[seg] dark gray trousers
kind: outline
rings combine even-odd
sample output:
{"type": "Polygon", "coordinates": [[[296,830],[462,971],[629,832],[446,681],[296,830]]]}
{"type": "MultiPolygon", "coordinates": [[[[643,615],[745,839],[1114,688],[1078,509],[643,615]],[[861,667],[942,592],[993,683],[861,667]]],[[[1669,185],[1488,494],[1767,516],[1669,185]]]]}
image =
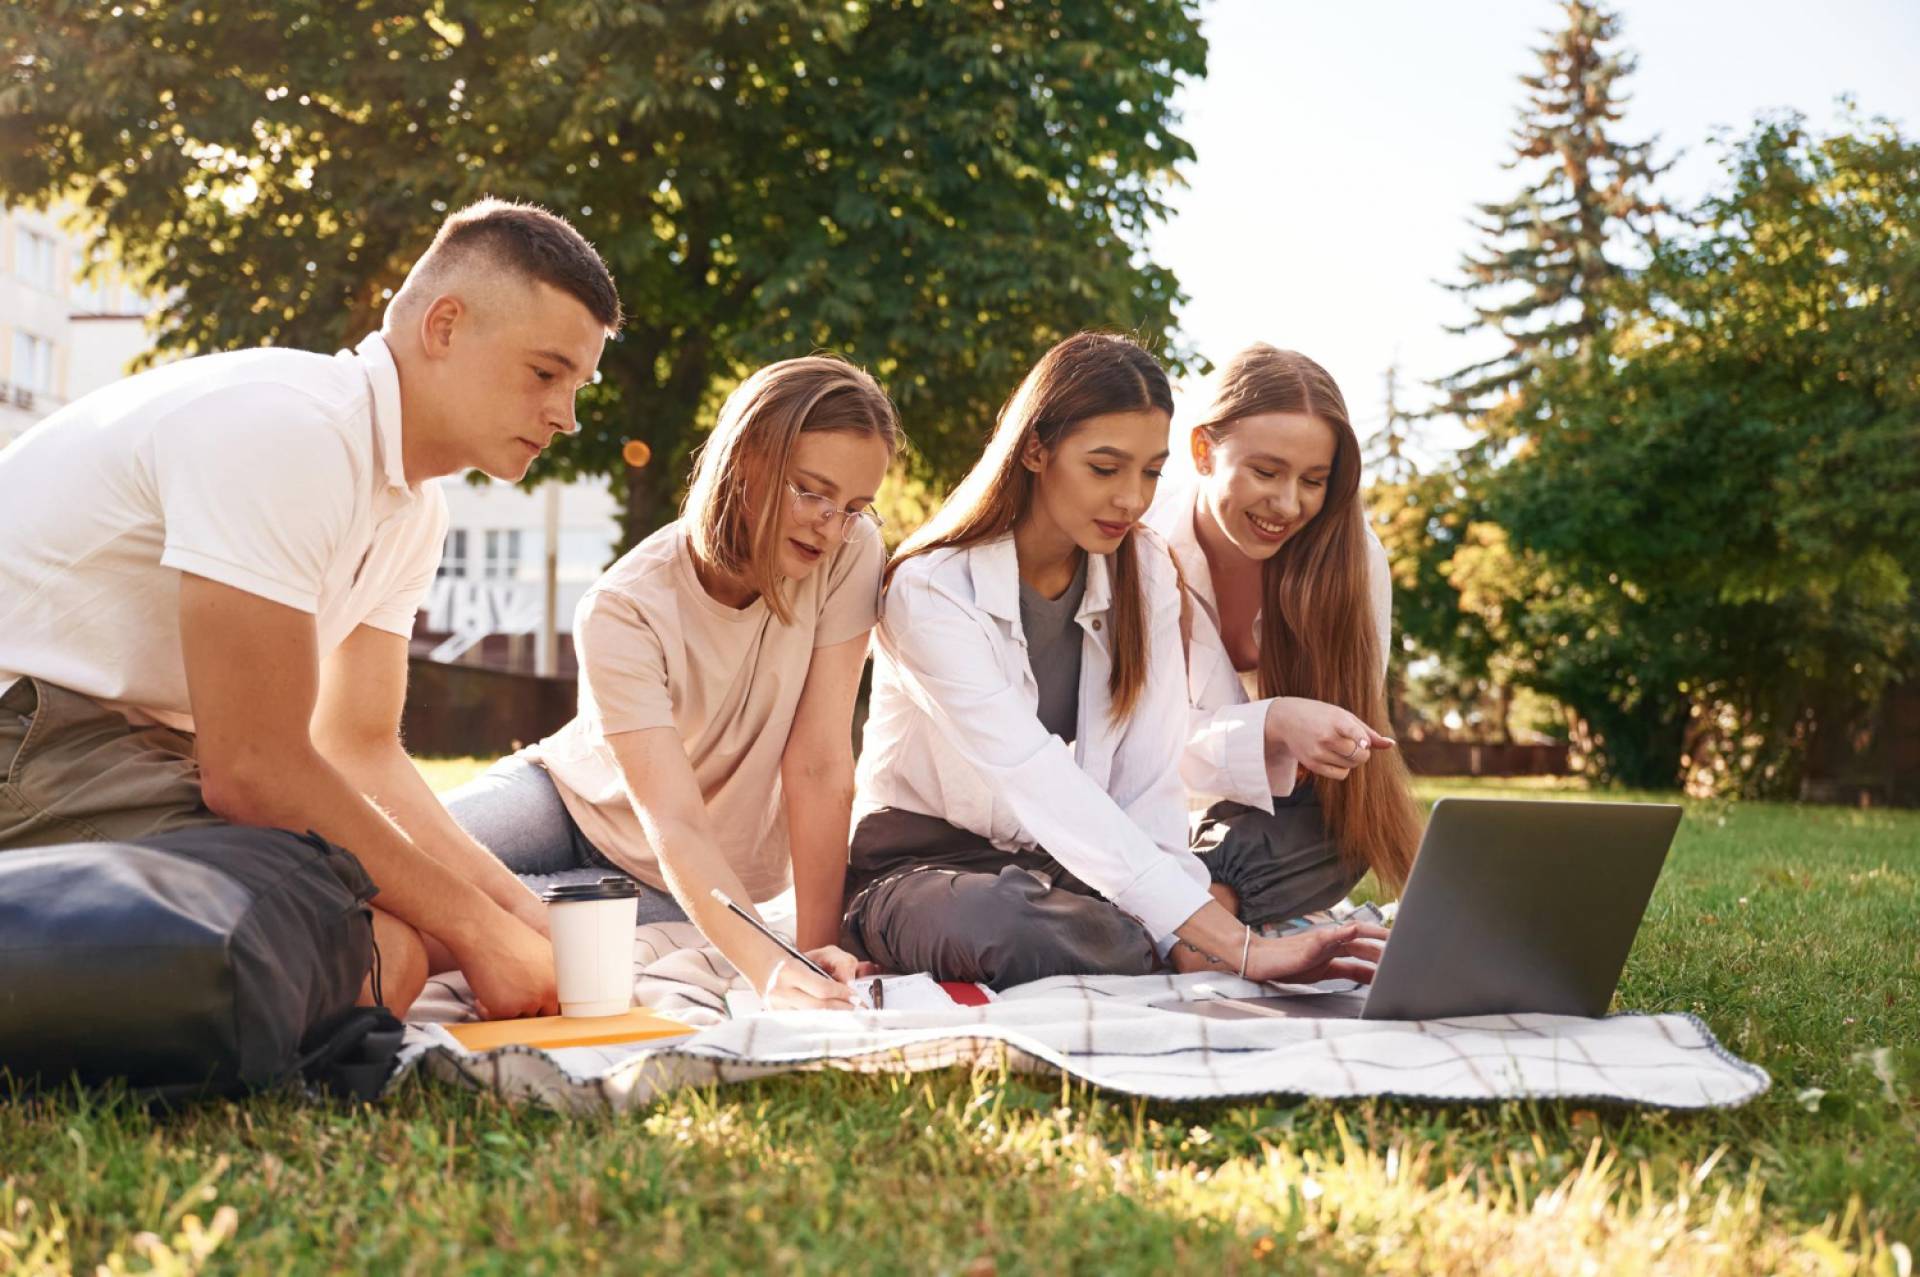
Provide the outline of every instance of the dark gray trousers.
{"type": "Polygon", "coordinates": [[[1207,865],[1211,878],[1235,891],[1241,920],[1254,927],[1283,922],[1334,905],[1346,896],[1361,876],[1343,864],[1339,849],[1329,834],[1314,786],[1305,782],[1290,795],[1276,798],[1273,814],[1226,800],[1208,809],[1196,828],[1193,847],[1207,865]]]}
{"type": "Polygon", "coordinates": [[[979,982],[996,989],[1063,974],[1145,974],[1159,966],[1152,940],[1140,923],[1089,888],[1043,852],[1004,852],[985,839],[933,816],[887,808],[862,817],[850,847],[849,902],[843,924],[841,946],[895,973],[929,972],[935,979],[979,982]]]}

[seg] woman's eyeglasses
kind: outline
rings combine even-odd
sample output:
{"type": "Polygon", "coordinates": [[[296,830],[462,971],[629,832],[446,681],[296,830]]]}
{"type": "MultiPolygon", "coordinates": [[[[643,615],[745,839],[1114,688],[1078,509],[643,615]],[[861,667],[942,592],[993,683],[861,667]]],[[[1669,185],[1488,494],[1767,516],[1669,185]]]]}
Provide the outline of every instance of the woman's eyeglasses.
{"type": "Polygon", "coordinates": [[[878,533],[884,525],[884,519],[871,509],[850,511],[839,508],[828,498],[805,491],[789,480],[787,484],[792,494],[792,509],[795,517],[803,523],[817,527],[835,527],[843,539],[849,541],[878,533]]]}

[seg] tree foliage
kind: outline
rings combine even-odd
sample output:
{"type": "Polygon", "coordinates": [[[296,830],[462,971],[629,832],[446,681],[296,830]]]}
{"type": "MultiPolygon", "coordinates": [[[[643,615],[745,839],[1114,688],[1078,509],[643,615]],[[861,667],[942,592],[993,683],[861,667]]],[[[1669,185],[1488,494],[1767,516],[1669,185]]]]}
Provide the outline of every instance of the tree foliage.
{"type": "MultiPolygon", "coordinates": [[[[1378,485],[1371,504],[1396,570],[1396,627],[1428,667],[1417,697],[1429,704],[1504,706],[1514,686],[1555,698],[1606,777],[1645,787],[1690,782],[1745,793],[1793,794],[1807,765],[1830,766],[1860,742],[1859,727],[1891,681],[1920,674],[1920,275],[1920,148],[1886,123],[1851,118],[1837,135],[1817,138],[1789,114],[1723,145],[1724,177],[1713,193],[1642,244],[1636,267],[1595,269],[1549,308],[1550,318],[1510,345],[1509,363],[1466,372],[1512,378],[1480,385],[1504,393],[1468,417],[1477,437],[1444,468],[1378,485]]],[[[1509,336],[1523,305],[1478,313],[1509,336]]],[[[1521,259],[1483,259],[1489,280],[1521,259]]],[[[1544,271],[1507,280],[1570,280],[1544,271]]]]}
{"type": "Polygon", "coordinates": [[[1408,689],[1409,701],[1506,737],[1520,668],[1513,655],[1530,576],[1484,507],[1487,493],[1545,409],[1541,369],[1579,352],[1610,323],[1608,292],[1658,238],[1654,221],[1664,210],[1650,189],[1661,168],[1652,161],[1652,142],[1625,142],[1618,135],[1635,58],[1619,46],[1620,20],[1595,0],[1561,0],[1561,22],[1535,51],[1538,68],[1520,78],[1524,92],[1506,167],[1521,176],[1522,188],[1507,200],[1479,205],[1474,225],[1479,244],[1463,255],[1457,279],[1444,285],[1468,303],[1472,317],[1450,331],[1493,336],[1499,352],[1437,381],[1442,402],[1427,415],[1452,417],[1469,430],[1472,442],[1452,455],[1445,470],[1382,484],[1370,499],[1396,567],[1395,631],[1422,659],[1408,689]]]}
{"type": "Polygon", "coordinates": [[[608,257],[633,320],[603,361],[603,384],[582,403],[583,433],[558,445],[537,475],[621,474],[631,540],[665,519],[704,417],[735,378],[767,360],[828,348],[872,367],[902,404],[920,478],[939,486],[971,459],[1012,383],[1047,344],[1083,326],[1115,326],[1164,344],[1179,297],[1176,281],[1138,248],[1188,147],[1176,134],[1173,91],[1205,66],[1193,0],[1127,0],[1119,5],[921,0],[687,0],[672,4],[611,4],[596,0],[441,0],[424,8],[369,0],[73,3],[33,0],[0,11],[0,196],[16,203],[71,198],[88,210],[95,231],[168,302],[158,333],[162,351],[201,351],[271,343],[326,349],[373,329],[386,299],[446,211],[485,194],[530,199],[569,215],[608,257]],[[630,470],[619,459],[627,440],[645,441],[655,463],[630,470]]]}
{"type": "Polygon", "coordinates": [[[1531,425],[1532,445],[1488,490],[1489,513],[1553,584],[1532,600],[1522,627],[1523,680],[1575,707],[1595,728],[1612,773],[1635,783],[1673,783],[1683,756],[1726,770],[1729,782],[1751,792],[1792,792],[1809,738],[1846,727],[1912,659],[1920,562],[1920,149],[1883,122],[1816,139],[1796,116],[1766,122],[1727,150],[1727,184],[1697,211],[1698,230],[1658,247],[1646,269],[1618,291],[1619,320],[1589,357],[1568,358],[1545,370],[1552,412],[1531,425]]]}

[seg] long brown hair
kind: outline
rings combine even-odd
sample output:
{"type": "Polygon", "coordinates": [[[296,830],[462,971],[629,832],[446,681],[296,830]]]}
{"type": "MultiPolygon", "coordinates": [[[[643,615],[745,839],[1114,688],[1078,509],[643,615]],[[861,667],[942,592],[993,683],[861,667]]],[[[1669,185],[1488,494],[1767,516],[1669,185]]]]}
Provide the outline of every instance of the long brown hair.
{"type": "MultiPolygon", "coordinates": [[[[887,568],[887,581],[905,560],[944,547],[965,547],[1010,533],[1033,505],[1035,474],[1020,463],[1030,437],[1052,451],[1082,422],[1104,414],[1157,409],[1172,416],[1172,392],[1166,373],[1149,353],[1123,335],[1083,332],[1054,345],[1035,365],[1001,409],[994,432],[981,457],[932,518],[902,544],[887,568]]],[[[1148,660],[1146,607],[1136,541],[1141,533],[1137,524],[1111,556],[1113,595],[1112,635],[1113,659],[1109,682],[1110,716],[1116,724],[1129,717],[1145,684],[1148,660]]]]}
{"type": "Polygon", "coordinates": [[[682,512],[695,561],[716,575],[745,582],[763,597],[782,624],[792,622],[784,581],[777,571],[777,548],[782,534],[780,514],[790,496],[783,482],[798,435],[809,430],[847,430],[879,436],[893,455],[902,440],[898,417],[891,400],[868,373],[837,356],[815,355],[773,363],[749,376],[726,398],[713,431],[701,447],[682,512]],[[749,506],[759,504],[757,518],[749,518],[749,506]]]}
{"type": "MultiPolygon", "coordinates": [[[[1261,696],[1301,696],[1341,706],[1384,734],[1389,730],[1380,645],[1371,611],[1364,509],[1359,500],[1360,450],[1341,391],[1327,370],[1300,353],[1257,343],[1235,354],[1221,370],[1212,402],[1199,429],[1216,439],[1230,432],[1237,420],[1266,413],[1304,414],[1326,423],[1335,438],[1335,457],[1322,508],[1264,564],[1262,574],[1262,625],[1258,671],[1261,696]]],[[[1331,834],[1350,868],[1369,869],[1393,892],[1403,888],[1418,847],[1420,825],[1405,765],[1395,750],[1375,755],[1341,781],[1316,777],[1331,834]]]]}

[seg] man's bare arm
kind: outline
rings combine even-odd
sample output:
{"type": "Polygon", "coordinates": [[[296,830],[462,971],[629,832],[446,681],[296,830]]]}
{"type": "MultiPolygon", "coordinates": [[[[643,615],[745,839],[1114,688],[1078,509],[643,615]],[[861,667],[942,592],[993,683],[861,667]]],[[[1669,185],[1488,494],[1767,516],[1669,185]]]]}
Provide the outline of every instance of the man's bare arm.
{"type": "Polygon", "coordinates": [[[310,734],[317,749],[364,794],[390,815],[417,847],[481,889],[494,902],[543,935],[548,931],[544,905],[513,873],[455,822],[406,753],[399,736],[407,680],[407,643],[403,636],[361,625],[322,663],[318,697],[310,734]]]}
{"type": "Polygon", "coordinates": [[[482,1005],[494,1016],[529,1014],[557,1008],[550,949],[546,942],[447,866],[420,850],[315,749],[310,733],[319,677],[316,635],[312,616],[231,587],[183,572],[180,599],[182,645],[206,803],[213,811],[234,823],[314,831],[354,853],[381,891],[380,908],[444,944],[460,964],[482,1005]]]}

